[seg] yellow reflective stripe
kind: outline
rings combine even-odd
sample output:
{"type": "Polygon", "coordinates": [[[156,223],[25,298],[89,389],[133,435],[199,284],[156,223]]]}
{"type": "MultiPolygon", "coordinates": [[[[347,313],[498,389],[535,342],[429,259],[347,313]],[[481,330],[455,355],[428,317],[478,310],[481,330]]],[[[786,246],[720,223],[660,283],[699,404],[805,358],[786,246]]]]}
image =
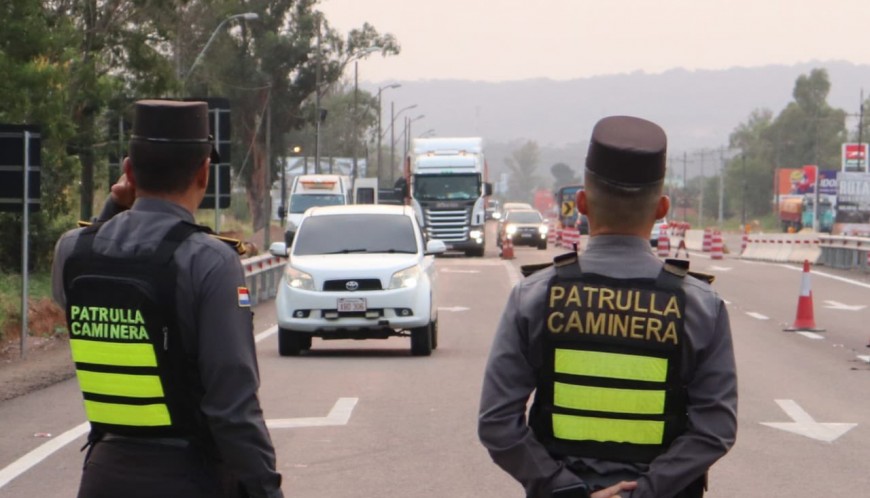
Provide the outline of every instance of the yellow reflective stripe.
{"type": "Polygon", "coordinates": [[[124,366],[136,366],[153,367],[158,366],[153,346],[149,343],[120,343],[74,339],[70,341],[72,356],[75,362],[105,365],[124,366]]]}
{"type": "Polygon", "coordinates": [[[556,438],[567,440],[628,443],[637,444],[659,444],[663,443],[664,422],[659,421],[613,419],[553,414],[553,433],[556,438]]]}
{"type": "Polygon", "coordinates": [[[150,398],[163,397],[164,393],[159,376],[153,375],[137,375],[114,373],[109,373],[78,370],[77,375],[80,387],[83,392],[96,394],[142,398],[150,398]]]}
{"type": "Polygon", "coordinates": [[[582,410],[637,414],[664,414],[665,398],[665,391],[659,390],[640,390],[582,386],[556,382],[554,386],[554,406],[582,410]]]}
{"type": "Polygon", "coordinates": [[[664,382],[667,376],[668,360],[664,358],[660,358],[636,355],[590,351],[585,351],[566,349],[555,349],[555,372],[558,373],[618,379],[657,382],[664,382]]]}
{"type": "Polygon", "coordinates": [[[90,422],[118,425],[142,427],[165,426],[172,425],[167,405],[163,404],[135,405],[108,403],[85,400],[85,409],[87,417],[90,422]]]}

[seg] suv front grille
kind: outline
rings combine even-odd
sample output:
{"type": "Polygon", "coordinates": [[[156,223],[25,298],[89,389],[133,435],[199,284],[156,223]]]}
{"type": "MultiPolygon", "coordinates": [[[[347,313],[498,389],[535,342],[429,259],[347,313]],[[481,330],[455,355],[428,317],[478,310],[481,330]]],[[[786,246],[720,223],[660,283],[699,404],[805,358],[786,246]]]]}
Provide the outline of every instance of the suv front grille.
{"type": "Polygon", "coordinates": [[[324,282],[323,291],[348,291],[352,289],[347,289],[347,282],[357,282],[358,288],[352,290],[358,291],[382,290],[382,285],[380,279],[346,279],[342,280],[329,280],[324,282]]]}

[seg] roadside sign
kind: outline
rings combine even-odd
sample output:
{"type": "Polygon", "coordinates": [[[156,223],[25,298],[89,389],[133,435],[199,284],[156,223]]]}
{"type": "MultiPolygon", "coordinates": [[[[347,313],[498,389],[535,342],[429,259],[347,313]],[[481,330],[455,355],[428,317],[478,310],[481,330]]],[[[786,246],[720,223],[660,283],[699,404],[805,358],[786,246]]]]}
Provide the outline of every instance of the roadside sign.
{"type": "Polygon", "coordinates": [[[842,172],[857,172],[864,173],[868,172],[868,143],[844,143],[842,146],[842,172]]]}
{"type": "Polygon", "coordinates": [[[24,212],[25,198],[30,212],[37,212],[40,207],[40,176],[41,154],[41,139],[38,127],[27,125],[8,125],[0,124],[0,212],[24,212]]]}

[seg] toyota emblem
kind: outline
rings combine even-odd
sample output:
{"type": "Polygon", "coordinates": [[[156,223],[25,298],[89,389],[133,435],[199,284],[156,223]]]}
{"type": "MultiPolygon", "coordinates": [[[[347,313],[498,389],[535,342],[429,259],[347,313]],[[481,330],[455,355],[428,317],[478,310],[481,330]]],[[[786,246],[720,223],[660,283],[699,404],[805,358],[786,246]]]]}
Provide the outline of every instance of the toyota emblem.
{"type": "Polygon", "coordinates": [[[360,284],[356,281],[348,281],[346,284],[346,289],[349,291],[354,291],[358,290],[360,284]]]}

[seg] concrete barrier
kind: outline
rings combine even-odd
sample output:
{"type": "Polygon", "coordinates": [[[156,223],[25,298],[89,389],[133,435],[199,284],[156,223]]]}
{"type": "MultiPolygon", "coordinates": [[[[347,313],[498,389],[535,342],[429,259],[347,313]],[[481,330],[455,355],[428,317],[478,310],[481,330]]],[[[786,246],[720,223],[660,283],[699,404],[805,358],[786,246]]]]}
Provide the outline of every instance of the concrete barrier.
{"type": "Polygon", "coordinates": [[[703,249],[704,229],[690,229],[685,231],[685,244],[688,249],[694,251],[700,251],[703,249]]]}
{"type": "Polygon", "coordinates": [[[245,281],[248,288],[252,306],[256,306],[259,303],[274,298],[277,293],[278,286],[282,276],[286,259],[268,254],[264,254],[241,260],[245,273],[245,281]]]}
{"type": "Polygon", "coordinates": [[[820,264],[822,253],[820,236],[816,234],[749,234],[746,249],[740,257],[743,259],[790,263],[801,263],[806,260],[813,264],[820,264]]]}

